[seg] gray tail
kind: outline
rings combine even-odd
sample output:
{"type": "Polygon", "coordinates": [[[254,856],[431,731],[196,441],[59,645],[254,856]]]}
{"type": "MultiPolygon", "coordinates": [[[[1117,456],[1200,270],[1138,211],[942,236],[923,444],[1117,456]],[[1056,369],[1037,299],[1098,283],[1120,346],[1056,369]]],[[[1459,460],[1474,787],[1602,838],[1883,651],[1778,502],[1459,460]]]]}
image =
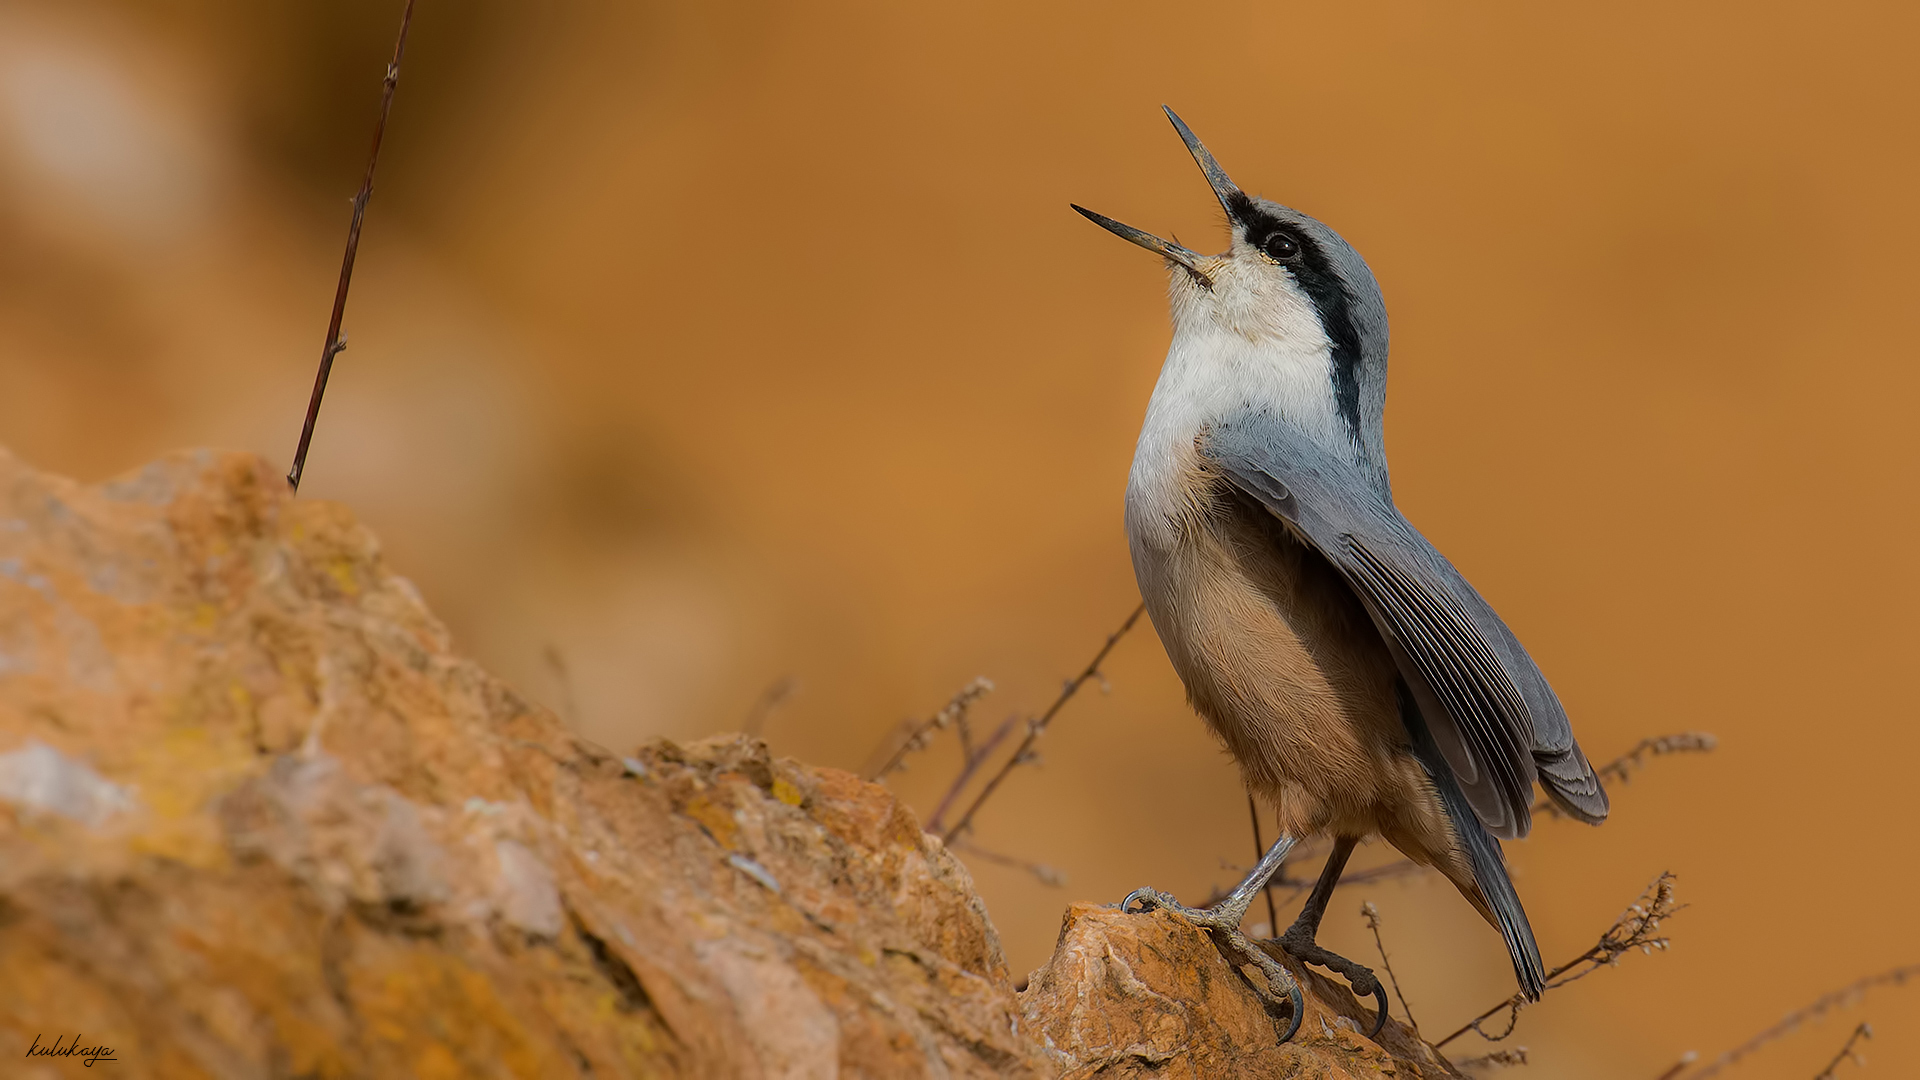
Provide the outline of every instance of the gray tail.
{"type": "Polygon", "coordinates": [[[1545,969],[1530,924],[1509,876],[1498,840],[1488,833],[1472,809],[1432,738],[1411,694],[1403,683],[1400,688],[1402,717],[1412,737],[1413,752],[1435,784],[1455,832],[1467,850],[1475,879],[1507,946],[1520,989],[1528,1000],[1538,1000],[1545,988],[1545,969]]]}

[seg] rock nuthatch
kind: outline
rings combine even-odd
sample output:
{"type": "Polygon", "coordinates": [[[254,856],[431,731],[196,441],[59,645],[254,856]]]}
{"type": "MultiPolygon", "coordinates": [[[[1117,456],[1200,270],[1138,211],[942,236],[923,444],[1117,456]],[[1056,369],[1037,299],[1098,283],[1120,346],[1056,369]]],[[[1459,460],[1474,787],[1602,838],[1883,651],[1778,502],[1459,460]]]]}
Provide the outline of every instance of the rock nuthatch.
{"type": "Polygon", "coordinates": [[[1281,836],[1226,899],[1212,908],[1188,908],[1164,893],[1144,888],[1127,897],[1127,910],[1166,909],[1209,931],[1236,966],[1252,962],[1266,973],[1275,1014],[1283,988],[1292,1002],[1290,1037],[1302,1018],[1301,994],[1287,971],[1241,936],[1241,917],[1298,841],[1329,835],[1333,850],[1299,917],[1279,942],[1290,956],[1343,974],[1358,993],[1377,999],[1376,1034],[1387,1012],[1385,991],[1368,968],[1319,948],[1315,940],[1328,900],[1356,843],[1375,835],[1446,876],[1504,937],[1521,991],[1532,1000],[1544,989],[1544,967],[1497,840],[1527,835],[1536,780],[1554,804],[1574,818],[1597,825],[1608,813],[1608,799],[1544,675],[1494,610],[1394,506],[1382,441],[1389,327],[1380,289],[1361,256],[1327,225],[1287,207],[1242,192],[1180,119],[1166,111],[1225,210],[1232,236],[1226,253],[1206,256],[1077,206],[1087,219],[1167,260],[1173,335],[1137,444],[1126,496],[1126,522],[1134,568],[1149,614],[1193,705],[1238,763],[1248,787],[1275,805],[1281,836]]]}

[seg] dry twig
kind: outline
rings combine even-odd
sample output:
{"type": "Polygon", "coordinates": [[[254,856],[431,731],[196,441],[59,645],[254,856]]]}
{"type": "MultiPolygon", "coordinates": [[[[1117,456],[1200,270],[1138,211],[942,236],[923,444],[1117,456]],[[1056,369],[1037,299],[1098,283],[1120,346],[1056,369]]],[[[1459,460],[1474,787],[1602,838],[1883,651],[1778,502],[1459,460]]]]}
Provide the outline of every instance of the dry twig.
{"type": "MultiPolygon", "coordinates": [[[[1557,989],[1607,966],[1615,966],[1621,956],[1636,949],[1647,953],[1668,948],[1668,939],[1658,933],[1663,921],[1681,909],[1673,900],[1675,875],[1663,871],[1586,952],[1547,973],[1546,990],[1557,989]]],[[[1491,1041],[1499,1041],[1511,1035],[1517,1024],[1518,1013],[1526,1003],[1524,996],[1517,992],[1513,997],[1490,1008],[1433,1045],[1439,1048],[1471,1030],[1491,1041]],[[1509,1011],[1509,1020],[1505,1030],[1497,1034],[1488,1033],[1479,1025],[1504,1009],[1509,1011]]]]}
{"type": "MultiPolygon", "coordinates": [[[[1711,734],[1696,732],[1684,732],[1642,739],[1632,749],[1594,770],[1601,780],[1627,784],[1635,773],[1645,767],[1649,758],[1679,753],[1705,753],[1717,748],[1717,738],[1711,734]]],[[[1565,813],[1543,796],[1532,806],[1531,811],[1536,814],[1544,813],[1554,817],[1565,817],[1565,813]]]]}
{"type": "Polygon", "coordinates": [[[1143,601],[1106,640],[1089,664],[1077,675],[1066,682],[1061,693],[1039,718],[1029,721],[1025,737],[999,770],[987,782],[955,825],[944,834],[943,839],[949,845],[970,827],[975,816],[1013,769],[1036,759],[1033,747],[1055,717],[1064,706],[1087,681],[1094,679],[1104,680],[1100,672],[1100,666],[1121,638],[1129,632],[1146,609],[1143,601]]]}
{"type": "Polygon", "coordinates": [[[1455,1069],[1464,1072],[1474,1072],[1479,1070],[1516,1065],[1525,1065],[1529,1063],[1528,1049],[1523,1047],[1496,1050],[1487,1054],[1454,1062],[1455,1069]]]}
{"type": "Polygon", "coordinates": [[[798,678],[787,674],[769,685],[756,699],[743,722],[742,733],[756,738],[762,735],[767,721],[774,712],[797,693],[799,686],[798,678]]]}
{"type": "Polygon", "coordinates": [[[1768,1044],[1789,1034],[1805,1023],[1826,1013],[1852,1004],[1864,996],[1866,991],[1881,986],[1900,986],[1920,977],[1920,963],[1897,967],[1863,977],[1837,990],[1827,993],[1808,1005],[1786,1015],[1782,1020],[1717,1058],[1696,1072],[1685,1074],[1685,1080],[1707,1080],[1768,1044]]]}
{"type": "Polygon", "coordinates": [[[1854,1049],[1857,1042],[1872,1039],[1872,1029],[1868,1023],[1863,1022],[1857,1025],[1839,1051],[1822,1072],[1815,1076],[1813,1080],[1835,1080],[1837,1067],[1844,1061],[1850,1061],[1859,1066],[1864,1066],[1865,1060],[1854,1049]]]}
{"type": "Polygon", "coordinates": [[[390,112],[415,0],[407,0],[393,56],[384,78],[380,112],[362,185],[353,200],[353,212],[327,336],[294,460],[286,479],[296,493],[300,484],[323,396],[334,360],[347,344],[342,332],[342,322],[366,207],[370,199],[373,179],[385,126],[390,112]]]}
{"type": "Polygon", "coordinates": [[[1068,881],[1064,871],[1050,865],[1022,859],[980,847],[963,837],[954,844],[953,850],[979,858],[992,863],[1025,871],[1045,885],[1056,887],[1064,886],[1068,881]]]}
{"type": "Polygon", "coordinates": [[[967,714],[972,705],[994,689],[994,683],[983,677],[977,677],[957,691],[947,704],[926,721],[906,721],[891,739],[896,746],[878,767],[867,770],[866,780],[879,781],[895,772],[903,770],[906,756],[929,746],[938,731],[957,724],[966,732],[967,714]]]}
{"type": "Polygon", "coordinates": [[[544,646],[542,655],[560,690],[562,714],[569,724],[577,728],[580,721],[570,670],[557,646],[549,642],[544,646]]]}
{"type": "Polygon", "coordinates": [[[961,768],[936,806],[925,827],[925,831],[936,834],[943,834],[945,815],[963,793],[981,766],[985,764],[1012,733],[1019,720],[1018,716],[1009,716],[976,751],[972,746],[965,726],[961,729],[964,760],[961,768]]]}
{"type": "Polygon", "coordinates": [[[1698,1054],[1692,1051],[1688,1051],[1682,1055],[1676,1063],[1660,1075],[1656,1080],[1674,1080],[1697,1060],[1698,1054]]]}
{"type": "MultiPolygon", "coordinates": [[[[1404,996],[1386,951],[1380,929],[1379,913],[1371,901],[1363,902],[1360,912],[1376,940],[1376,947],[1388,976],[1389,981],[1415,1035],[1419,1036],[1419,1027],[1404,996]]],[[[1525,1048],[1519,1048],[1519,1063],[1525,1063],[1525,1048]]]]}

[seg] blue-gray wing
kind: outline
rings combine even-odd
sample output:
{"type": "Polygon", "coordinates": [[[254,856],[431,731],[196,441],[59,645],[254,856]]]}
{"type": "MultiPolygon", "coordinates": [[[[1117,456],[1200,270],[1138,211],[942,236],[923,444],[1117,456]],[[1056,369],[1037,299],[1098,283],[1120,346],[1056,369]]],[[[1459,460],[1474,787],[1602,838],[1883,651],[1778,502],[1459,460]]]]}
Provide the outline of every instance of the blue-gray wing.
{"type": "Polygon", "coordinates": [[[1269,415],[1252,412],[1209,429],[1200,448],[1234,486],[1269,509],[1296,535],[1319,551],[1343,576],[1368,611],[1418,700],[1438,748],[1479,820],[1496,837],[1517,838],[1529,832],[1533,784],[1538,781],[1554,803],[1574,817],[1596,824],[1608,814],[1607,795],[1574,737],[1568,718],[1546,679],[1507,626],[1455,568],[1380,494],[1356,466],[1338,459],[1269,415]]]}

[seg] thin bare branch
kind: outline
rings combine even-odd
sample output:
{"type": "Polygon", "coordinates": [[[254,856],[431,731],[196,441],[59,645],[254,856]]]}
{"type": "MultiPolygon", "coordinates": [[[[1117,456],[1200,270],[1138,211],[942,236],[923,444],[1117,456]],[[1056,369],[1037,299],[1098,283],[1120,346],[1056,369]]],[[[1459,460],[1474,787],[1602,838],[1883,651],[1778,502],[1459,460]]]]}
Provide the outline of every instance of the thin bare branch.
{"type": "MultiPolygon", "coordinates": [[[[1603,967],[1616,966],[1620,957],[1636,949],[1648,953],[1668,949],[1668,939],[1659,933],[1662,922],[1684,908],[1674,903],[1674,874],[1663,871],[1587,951],[1549,972],[1546,978],[1546,990],[1558,989],[1603,967]]],[[[1527,1001],[1517,992],[1513,997],[1492,1007],[1433,1045],[1439,1048],[1472,1030],[1490,1041],[1499,1041],[1511,1035],[1517,1024],[1518,1013],[1527,1001]],[[1510,1010],[1507,1028],[1497,1035],[1487,1032],[1479,1025],[1503,1010],[1510,1010]]]]}
{"type": "Polygon", "coordinates": [[[1062,887],[1068,882],[1064,871],[1050,865],[1026,860],[980,847],[962,837],[955,843],[953,850],[1000,865],[1022,870],[1032,875],[1043,884],[1053,887],[1062,887]]]}
{"type": "Polygon", "coordinates": [[[1676,1061],[1667,1071],[1655,1076],[1655,1080],[1674,1080],[1699,1060],[1699,1056],[1691,1050],[1680,1055],[1680,1061],[1676,1061]]]}
{"type": "Polygon", "coordinates": [[[1497,1050],[1487,1054],[1454,1062],[1455,1068],[1461,1072],[1474,1073],[1482,1070],[1519,1065],[1525,1065],[1529,1063],[1528,1049],[1524,1046],[1497,1050]]]}
{"type": "Polygon", "coordinates": [[[1836,1080],[1836,1071],[1843,1062],[1850,1061],[1859,1066],[1864,1066],[1865,1060],[1853,1049],[1858,1042],[1872,1039],[1872,1029],[1868,1023],[1862,1021],[1853,1031],[1835,1056],[1821,1072],[1815,1076],[1813,1080],[1836,1080]]]}
{"type": "MultiPolygon", "coordinates": [[[[1368,928],[1372,931],[1382,963],[1388,975],[1389,981],[1415,1035],[1419,1035],[1419,1027],[1405,998],[1385,949],[1380,927],[1379,913],[1371,901],[1363,902],[1361,913],[1366,920],[1368,928]]],[[[1525,1064],[1525,1048],[1519,1048],[1519,1059],[1517,1063],[1525,1064]]]]}
{"type": "MultiPolygon", "coordinates": [[[[1643,739],[1630,750],[1596,769],[1596,774],[1604,781],[1616,782],[1623,785],[1629,782],[1635,773],[1644,768],[1650,758],[1680,753],[1703,753],[1713,751],[1717,746],[1717,738],[1710,734],[1698,732],[1684,732],[1643,739]]],[[[1566,817],[1565,813],[1543,796],[1531,808],[1534,814],[1543,813],[1553,817],[1566,817]]]]}
{"type": "Polygon", "coordinates": [[[1684,1070],[1691,1066],[1698,1058],[1697,1052],[1687,1050],[1676,1063],[1661,1074],[1656,1080],[1676,1080],[1684,1070]]]}
{"type": "Polygon", "coordinates": [[[962,708],[957,713],[954,719],[954,725],[964,762],[972,763],[976,758],[976,754],[968,709],[962,708]]]}
{"type": "Polygon", "coordinates": [[[1143,601],[1106,640],[1089,664],[1077,675],[1066,682],[1061,693],[1047,710],[1038,719],[1028,722],[1026,735],[1012,755],[987,782],[957,823],[944,834],[943,840],[949,844],[970,827],[977,812],[994,793],[1013,769],[1034,759],[1033,747],[1062,708],[1088,680],[1102,679],[1100,666],[1115,646],[1133,627],[1145,610],[1143,601]]]}
{"type": "Polygon", "coordinates": [[[769,685],[757,698],[750,708],[742,726],[743,733],[756,738],[762,735],[768,720],[775,711],[797,693],[799,686],[798,678],[786,674],[769,685]]]}
{"type": "Polygon", "coordinates": [[[549,642],[543,647],[543,659],[556,680],[560,693],[563,716],[569,724],[577,728],[580,722],[570,669],[557,646],[549,642]]]}
{"type": "Polygon", "coordinates": [[[945,816],[963,793],[973,778],[1011,734],[1019,722],[1019,716],[1010,716],[998,726],[978,750],[968,754],[960,770],[936,806],[925,826],[925,831],[937,835],[943,834],[945,816]]]}
{"type": "Polygon", "coordinates": [[[1863,977],[1841,988],[1823,995],[1808,1005],[1788,1014],[1775,1024],[1718,1057],[1696,1072],[1685,1074],[1685,1080],[1707,1080],[1765,1046],[1791,1033],[1807,1022],[1831,1011],[1851,1005],[1861,999],[1868,990],[1884,986],[1902,986],[1911,980],[1920,979],[1920,964],[1908,964],[1863,977]]]}
{"type": "Polygon", "coordinates": [[[977,677],[963,687],[937,712],[925,721],[909,721],[903,724],[889,740],[895,747],[879,767],[868,769],[866,780],[879,781],[904,767],[904,761],[908,754],[925,749],[932,741],[936,733],[964,719],[971,706],[994,689],[994,683],[983,677],[977,677]]]}
{"type": "Polygon", "coordinates": [[[342,323],[365,212],[371,194],[376,165],[400,72],[400,68],[414,7],[414,0],[406,0],[393,56],[384,78],[380,112],[362,185],[354,199],[352,216],[326,340],[293,462],[286,479],[293,491],[298,492],[319,411],[334,360],[346,346],[342,323]]]}

